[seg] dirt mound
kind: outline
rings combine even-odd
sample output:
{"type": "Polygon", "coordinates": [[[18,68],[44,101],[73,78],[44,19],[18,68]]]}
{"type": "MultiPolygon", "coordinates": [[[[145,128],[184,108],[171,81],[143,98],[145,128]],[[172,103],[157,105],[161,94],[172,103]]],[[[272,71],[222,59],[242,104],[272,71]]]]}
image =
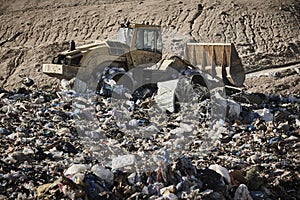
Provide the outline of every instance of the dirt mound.
{"type": "Polygon", "coordinates": [[[294,95],[298,95],[299,97],[300,91],[300,83],[299,85],[300,79],[300,63],[299,65],[295,65],[293,66],[289,69],[287,69],[276,71],[276,69],[267,70],[261,71],[256,74],[255,73],[251,74],[248,74],[246,80],[244,84],[246,89],[250,92],[263,92],[267,94],[274,94],[281,95],[286,97],[294,95]]]}
{"type": "MultiPolygon", "coordinates": [[[[241,0],[233,1],[226,0],[222,1],[201,0],[197,1],[181,1],[177,0],[161,1],[140,1],[132,0],[116,1],[106,0],[100,1],[92,0],[80,1],[72,0],[65,2],[59,2],[52,0],[43,1],[39,0],[19,1],[10,1],[0,0],[0,64],[1,70],[0,75],[1,87],[12,88],[19,84],[19,73],[28,75],[42,85],[49,84],[49,80],[54,81],[41,73],[41,63],[51,62],[52,56],[61,50],[67,48],[67,42],[72,39],[77,42],[91,40],[104,40],[116,34],[120,24],[128,20],[139,23],[148,22],[164,26],[167,34],[176,33],[182,38],[204,42],[230,42],[234,43],[247,70],[267,66],[299,61],[300,57],[300,38],[299,34],[300,18],[300,3],[296,0],[278,1],[280,0],[252,1],[241,0]]],[[[171,40],[170,45],[176,40],[171,40]]]]}

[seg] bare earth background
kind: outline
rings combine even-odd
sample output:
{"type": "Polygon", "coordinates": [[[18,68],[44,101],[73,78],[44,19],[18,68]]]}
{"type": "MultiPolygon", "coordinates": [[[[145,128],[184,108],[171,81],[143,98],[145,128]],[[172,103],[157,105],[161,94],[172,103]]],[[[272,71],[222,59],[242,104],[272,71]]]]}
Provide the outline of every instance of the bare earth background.
{"type": "MultiPolygon", "coordinates": [[[[164,32],[175,40],[166,41],[167,46],[173,46],[178,40],[174,39],[171,33],[176,32],[180,37],[201,42],[230,42],[234,43],[247,71],[260,68],[300,62],[300,0],[294,0],[222,0],[217,1],[205,0],[182,1],[178,0],[151,0],[147,1],[133,0],[114,1],[110,0],[88,0],[84,1],[70,0],[63,2],[59,2],[52,0],[0,0],[0,86],[10,90],[19,86],[21,79],[19,75],[24,74],[35,80],[39,87],[52,84],[58,81],[42,74],[40,64],[51,62],[52,58],[57,52],[68,48],[68,43],[72,38],[78,43],[91,40],[104,40],[116,34],[120,23],[129,20],[133,22],[148,22],[162,26],[168,31],[164,32]]],[[[299,94],[300,89],[298,73],[282,77],[248,78],[245,83],[246,88],[253,91],[288,94],[288,93],[299,94]]]]}

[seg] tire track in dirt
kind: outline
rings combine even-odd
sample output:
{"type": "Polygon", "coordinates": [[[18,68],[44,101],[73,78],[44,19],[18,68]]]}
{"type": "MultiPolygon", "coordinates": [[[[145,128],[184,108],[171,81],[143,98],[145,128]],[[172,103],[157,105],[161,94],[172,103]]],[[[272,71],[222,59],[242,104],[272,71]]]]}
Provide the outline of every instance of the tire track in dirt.
{"type": "Polygon", "coordinates": [[[224,15],[223,18],[224,16],[225,33],[224,31],[225,42],[232,42],[236,41],[236,30],[235,32],[236,28],[235,26],[234,19],[229,15],[224,15]]]}
{"type": "Polygon", "coordinates": [[[2,24],[0,24],[0,30],[6,30],[1,33],[0,31],[0,41],[5,40],[4,35],[5,37],[6,31],[7,28],[2,24]]]}
{"type": "Polygon", "coordinates": [[[3,40],[7,39],[7,34],[8,26],[7,25],[3,27],[6,27],[2,29],[2,28],[1,26],[1,30],[5,30],[4,31],[1,37],[1,40],[3,40]]]}
{"type": "Polygon", "coordinates": [[[266,30],[263,26],[262,20],[260,20],[264,17],[260,17],[260,15],[264,15],[264,13],[260,13],[256,15],[254,21],[258,22],[257,23],[261,22],[259,26],[254,27],[256,28],[256,35],[257,47],[259,47],[255,50],[258,52],[264,52],[268,51],[268,47],[267,42],[264,38],[263,36],[263,32],[266,30]]]}
{"type": "Polygon", "coordinates": [[[8,62],[8,66],[7,70],[8,68],[7,76],[2,82],[0,86],[3,87],[6,83],[8,81],[8,77],[9,77],[13,76],[17,68],[23,61],[22,59],[24,55],[24,52],[21,50],[16,50],[17,52],[16,51],[16,56],[8,62]]]}
{"type": "Polygon", "coordinates": [[[206,31],[209,36],[210,36],[210,40],[208,37],[207,42],[211,40],[211,42],[217,42],[214,39],[212,29],[212,27],[215,27],[215,18],[211,16],[213,16],[214,14],[214,10],[211,10],[210,9],[209,14],[210,17],[209,16],[206,21],[207,22],[206,31]],[[213,18],[209,18],[211,17],[213,18]]]}
{"type": "Polygon", "coordinates": [[[180,14],[178,18],[179,23],[180,21],[178,29],[179,30],[183,27],[184,23],[188,17],[189,16],[189,12],[186,10],[180,9],[181,13],[180,11],[180,14]]]}
{"type": "Polygon", "coordinates": [[[202,14],[203,10],[203,6],[202,4],[198,4],[197,7],[198,8],[194,10],[196,10],[194,14],[193,15],[192,19],[189,21],[190,25],[190,29],[189,33],[194,39],[195,41],[196,39],[193,35],[192,33],[194,29],[196,19],[202,14]]]}
{"type": "Polygon", "coordinates": [[[292,6],[291,8],[290,6],[290,11],[292,15],[293,16],[295,21],[297,21],[297,23],[300,30],[300,14],[299,12],[300,8],[300,4],[299,0],[297,4],[292,6]]]}
{"type": "Polygon", "coordinates": [[[89,19],[88,24],[87,33],[85,37],[85,39],[89,40],[94,32],[93,32],[92,28],[89,28],[94,26],[92,24],[94,23],[90,20],[89,19]]]}
{"type": "Polygon", "coordinates": [[[257,49],[256,36],[253,26],[253,21],[255,20],[251,20],[255,18],[256,14],[255,12],[255,14],[251,16],[252,15],[249,15],[248,20],[248,25],[249,29],[248,34],[249,32],[248,37],[250,38],[251,42],[251,43],[253,46],[253,52],[255,48],[256,49],[257,49]]]}

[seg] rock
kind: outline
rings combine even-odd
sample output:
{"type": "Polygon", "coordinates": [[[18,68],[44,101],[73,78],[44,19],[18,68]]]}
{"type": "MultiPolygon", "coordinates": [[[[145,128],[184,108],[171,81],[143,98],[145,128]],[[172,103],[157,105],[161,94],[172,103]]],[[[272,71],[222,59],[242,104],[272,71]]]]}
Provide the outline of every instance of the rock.
{"type": "Polygon", "coordinates": [[[30,148],[26,147],[25,146],[22,152],[23,154],[27,156],[30,155],[34,155],[34,150],[30,148]]]}
{"type": "Polygon", "coordinates": [[[11,156],[12,158],[19,162],[23,162],[23,161],[31,159],[30,158],[30,154],[25,154],[22,152],[16,151],[12,153],[11,156]]]}
{"type": "Polygon", "coordinates": [[[62,142],[58,145],[57,145],[56,149],[59,151],[61,151],[65,153],[71,153],[75,154],[79,152],[78,151],[71,143],[67,142],[62,142]]]}
{"type": "Polygon", "coordinates": [[[113,185],[114,178],[114,174],[108,169],[106,169],[98,165],[94,165],[91,169],[92,172],[101,179],[108,183],[108,184],[113,185]]]}
{"type": "Polygon", "coordinates": [[[70,83],[71,82],[65,79],[62,79],[60,83],[61,90],[65,90],[66,91],[71,89],[72,88],[72,84],[70,83]]]}
{"type": "Polygon", "coordinates": [[[258,167],[254,167],[249,170],[248,170],[246,175],[247,185],[250,189],[251,190],[257,190],[263,183],[264,182],[262,177],[260,175],[260,171],[258,167]]]}
{"type": "Polygon", "coordinates": [[[130,166],[134,165],[136,162],[135,156],[131,154],[126,155],[120,156],[113,158],[112,163],[112,168],[114,169],[118,169],[123,167],[130,166]]]}
{"type": "Polygon", "coordinates": [[[215,165],[211,165],[210,164],[209,169],[211,169],[215,171],[223,177],[227,184],[231,184],[231,179],[229,173],[229,171],[225,168],[217,164],[213,164],[215,165]]]}
{"type": "Polygon", "coordinates": [[[85,164],[74,164],[70,166],[64,173],[66,175],[71,175],[76,174],[82,172],[84,172],[89,169],[89,166],[85,164]]]}
{"type": "Polygon", "coordinates": [[[265,120],[263,121],[268,122],[273,121],[274,117],[272,113],[271,113],[269,109],[265,108],[264,109],[256,110],[253,111],[257,113],[258,113],[262,120],[265,120]]]}
{"type": "Polygon", "coordinates": [[[85,174],[83,173],[77,173],[73,175],[71,179],[72,181],[73,179],[73,182],[80,185],[84,185],[85,174]]]}
{"type": "Polygon", "coordinates": [[[27,87],[32,87],[30,86],[34,85],[34,83],[35,83],[33,79],[26,77],[24,77],[22,81],[22,85],[23,84],[27,87]]]}
{"type": "Polygon", "coordinates": [[[136,178],[137,174],[135,173],[131,173],[127,178],[128,182],[132,185],[134,185],[136,182],[136,178]]]}
{"type": "Polygon", "coordinates": [[[200,189],[204,190],[208,189],[217,190],[224,190],[221,188],[225,187],[225,185],[223,181],[220,180],[222,180],[222,176],[218,173],[213,170],[209,169],[204,169],[206,170],[201,171],[200,178],[203,183],[203,187],[200,189]]]}
{"type": "Polygon", "coordinates": [[[277,126],[277,129],[281,130],[285,132],[289,131],[290,127],[288,120],[287,122],[281,123],[277,126]]]}
{"type": "Polygon", "coordinates": [[[250,194],[246,185],[245,184],[241,184],[236,190],[235,194],[234,195],[234,200],[242,200],[240,199],[247,200],[253,200],[250,194]]]}
{"type": "Polygon", "coordinates": [[[69,128],[64,128],[66,127],[62,128],[56,131],[56,134],[59,136],[64,136],[70,134],[70,132],[69,128]]]}

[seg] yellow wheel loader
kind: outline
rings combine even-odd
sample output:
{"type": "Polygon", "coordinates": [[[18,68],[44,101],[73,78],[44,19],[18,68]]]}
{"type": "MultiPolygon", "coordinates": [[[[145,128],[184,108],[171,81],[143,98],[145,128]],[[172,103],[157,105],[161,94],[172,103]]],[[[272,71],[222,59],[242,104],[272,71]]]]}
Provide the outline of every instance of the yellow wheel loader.
{"type": "Polygon", "coordinates": [[[129,23],[120,27],[118,37],[115,41],[111,40],[103,42],[98,42],[76,47],[73,41],[69,50],[60,53],[53,59],[52,64],[43,64],[43,72],[51,76],[61,79],[71,79],[75,77],[85,82],[89,87],[98,91],[107,81],[104,77],[108,77],[116,82],[124,83],[131,91],[144,85],[170,80],[178,78],[178,73],[181,74],[188,70],[193,71],[194,74],[192,80],[195,83],[208,86],[207,78],[203,79],[203,76],[209,76],[212,80],[216,80],[225,84],[238,87],[242,86],[245,78],[244,70],[235,48],[233,44],[223,43],[186,43],[184,59],[177,56],[166,59],[162,59],[162,32],[160,26],[144,24],[129,23]]]}

